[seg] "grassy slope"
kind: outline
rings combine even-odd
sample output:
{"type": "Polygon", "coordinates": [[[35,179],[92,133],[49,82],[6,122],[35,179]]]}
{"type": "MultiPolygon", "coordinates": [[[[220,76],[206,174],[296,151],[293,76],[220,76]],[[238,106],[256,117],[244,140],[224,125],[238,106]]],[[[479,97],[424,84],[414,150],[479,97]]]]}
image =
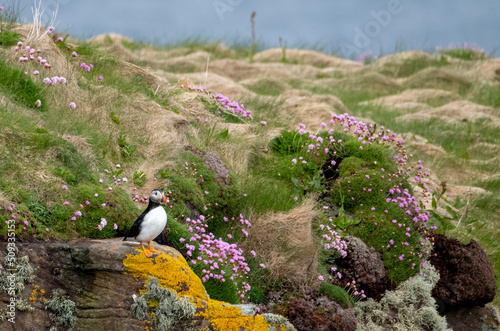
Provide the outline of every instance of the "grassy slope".
{"type": "MultiPolygon", "coordinates": [[[[419,121],[400,121],[398,117],[407,113],[384,105],[374,105],[366,102],[378,97],[396,94],[414,88],[436,88],[456,93],[459,99],[468,100],[494,108],[493,113],[498,116],[500,88],[498,83],[468,76],[462,79],[435,79],[436,75],[418,75],[430,69],[447,69],[459,74],[471,70],[471,61],[435,56],[399,61],[388,61],[389,65],[372,64],[355,71],[315,68],[313,73],[295,77],[283,76],[278,83],[270,77],[254,81],[246,87],[257,94],[237,99],[253,110],[256,121],[245,121],[250,124],[246,135],[226,135],[223,127],[196,122],[196,115],[208,116],[215,123],[225,122],[209,116],[198,96],[195,106],[202,106],[197,114],[190,112],[191,106],[182,96],[196,93],[175,88],[159,91],[148,81],[146,75],[128,73],[121,65],[122,57],[144,66],[155,66],[147,56],[134,60],[133,55],[142,51],[164,62],[164,67],[177,69],[157,74],[171,81],[176,81],[179,64],[171,65],[172,58],[178,59],[200,51],[210,52],[214,59],[234,59],[246,63],[244,47],[233,51],[218,45],[195,42],[165,50],[123,41],[122,46],[131,53],[110,55],[103,49],[116,42],[108,38],[101,46],[85,43],[60,43],[61,52],[71,67],[70,75],[76,84],[69,98],[61,96],[63,86],[46,87],[38,77],[22,75],[26,67],[18,63],[10,42],[2,45],[0,68],[3,73],[0,80],[0,114],[1,124],[0,188],[2,201],[17,203],[15,211],[28,225],[19,222],[17,232],[20,237],[111,237],[123,234],[139,212],[129,198],[137,193],[147,194],[151,187],[169,184],[179,189],[173,193],[171,216],[178,218],[170,227],[185,237],[189,234],[180,224],[189,210],[181,201],[188,195],[199,211],[211,203],[209,214],[217,216],[236,216],[240,213],[257,217],[268,212],[287,211],[295,207],[296,185],[283,179],[293,177],[279,161],[260,153],[267,145],[272,130],[294,125],[305,119],[295,116],[279,96],[291,87],[308,90],[316,96],[327,94],[339,97],[351,114],[372,120],[399,133],[412,133],[424,137],[429,143],[443,148],[444,153],[428,155],[414,146],[414,153],[422,153],[422,159],[438,177],[447,176],[448,185],[458,184],[484,188],[487,192],[482,195],[459,195],[449,203],[457,214],[452,224],[461,219],[461,226],[446,232],[465,241],[471,238],[477,239],[492,259],[496,273],[500,275],[500,262],[497,215],[500,208],[500,182],[498,178],[498,154],[500,150],[500,129],[487,119],[447,122],[442,118],[419,121]],[[188,172],[183,172],[185,161],[194,167],[202,161],[192,154],[164,153],[155,155],[155,160],[151,162],[148,152],[149,137],[141,136],[138,122],[146,121],[152,114],[141,109],[154,102],[165,112],[174,112],[186,117],[195,133],[190,135],[190,143],[202,151],[216,150],[233,165],[230,156],[250,152],[244,159],[250,166],[232,174],[239,185],[226,192],[212,182],[200,183],[188,172]],[[140,175],[148,162],[161,165],[148,172],[148,181],[143,181],[140,175]],[[117,231],[109,225],[101,231],[97,229],[102,217],[119,226],[117,231]],[[92,63],[94,67],[88,74],[78,67],[80,62],[92,63]],[[127,177],[129,182],[119,186],[114,185],[113,175],[119,178],[127,177]],[[68,106],[73,97],[77,101],[77,111],[71,112],[68,106]],[[477,177],[459,175],[465,170],[482,174],[477,177]],[[75,221],[69,220],[78,209],[85,213],[75,221]],[[67,46],[78,52],[79,59],[72,58],[67,46]],[[42,100],[42,108],[34,108],[34,100],[42,100]],[[489,148],[474,148],[479,143],[486,143],[489,148]],[[266,119],[268,126],[263,128],[257,123],[266,119]],[[134,101],[138,107],[125,108],[134,101]],[[62,185],[68,185],[70,190],[61,190],[62,185]],[[215,201],[222,208],[214,208],[215,201]],[[114,166],[119,163],[121,171],[114,166]]],[[[240,229],[222,225],[217,226],[220,237],[229,231],[238,240],[242,239],[240,229]]],[[[186,60],[185,73],[195,72],[204,67],[201,62],[186,60]]],[[[199,165],[196,174],[209,178],[211,173],[199,165]]],[[[440,106],[446,102],[428,100],[428,107],[440,106]]],[[[219,297],[235,302],[234,295],[221,293],[219,297]]],[[[0,216],[3,224],[10,213],[5,209],[0,216]]],[[[253,300],[262,300],[261,294],[253,292],[253,300]]],[[[295,61],[287,67],[307,66],[295,61]]],[[[257,268],[258,260],[248,262],[257,268]]],[[[228,78],[239,81],[228,72],[228,78]]]]}

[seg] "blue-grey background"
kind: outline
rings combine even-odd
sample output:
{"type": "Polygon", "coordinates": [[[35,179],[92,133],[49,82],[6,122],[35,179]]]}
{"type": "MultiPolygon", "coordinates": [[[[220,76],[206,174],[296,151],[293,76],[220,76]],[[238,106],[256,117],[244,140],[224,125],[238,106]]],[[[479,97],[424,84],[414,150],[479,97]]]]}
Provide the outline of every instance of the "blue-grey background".
{"type": "MultiPolygon", "coordinates": [[[[247,41],[251,38],[250,15],[256,10],[256,34],[261,47],[275,47],[279,45],[279,36],[287,42],[288,47],[316,47],[328,52],[337,52],[351,57],[366,51],[387,54],[397,51],[414,49],[433,50],[437,45],[446,48],[451,44],[463,43],[474,44],[495,56],[500,46],[500,0],[481,0],[477,1],[463,0],[357,0],[311,0],[307,1],[289,0],[144,0],[140,1],[122,0],[60,0],[59,11],[56,27],[58,31],[65,31],[73,36],[84,39],[103,33],[114,32],[125,35],[136,41],[151,42],[161,45],[195,36],[212,41],[221,40],[229,45],[239,41],[247,41]],[[391,3],[399,6],[400,13],[391,15],[390,19],[383,22],[385,27],[376,22],[370,11],[386,10],[391,3]],[[365,38],[358,36],[356,45],[356,31],[365,31],[370,26],[372,36],[365,38]]],[[[17,0],[22,12],[22,20],[30,21],[33,0],[17,0]]],[[[56,0],[44,0],[43,4],[48,14],[55,6],[56,0]]],[[[6,1],[0,0],[0,5],[7,5],[6,1]]]]}

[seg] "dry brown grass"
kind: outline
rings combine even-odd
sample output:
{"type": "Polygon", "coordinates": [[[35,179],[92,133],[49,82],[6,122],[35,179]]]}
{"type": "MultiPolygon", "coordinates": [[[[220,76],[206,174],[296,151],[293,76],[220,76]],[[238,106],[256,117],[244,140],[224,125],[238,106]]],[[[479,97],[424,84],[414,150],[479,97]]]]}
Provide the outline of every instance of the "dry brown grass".
{"type": "Polygon", "coordinates": [[[316,267],[317,261],[317,254],[319,246],[313,239],[312,224],[313,220],[318,216],[318,211],[314,209],[315,199],[309,198],[301,205],[288,212],[278,213],[270,213],[255,220],[249,231],[253,247],[257,247],[256,252],[261,257],[270,273],[271,279],[281,279],[284,283],[289,284],[297,288],[304,288],[311,285],[316,279],[317,275],[316,267]]]}
{"type": "Polygon", "coordinates": [[[396,107],[403,103],[423,103],[427,102],[436,103],[443,103],[448,102],[459,99],[459,96],[456,94],[448,91],[435,89],[409,89],[411,90],[406,90],[401,93],[384,97],[378,98],[370,101],[370,103],[378,104],[386,106],[391,106],[396,107]]]}
{"type": "Polygon", "coordinates": [[[456,123],[464,120],[472,122],[480,118],[486,118],[490,119],[492,124],[496,126],[500,126],[500,117],[493,115],[495,113],[493,108],[481,105],[465,100],[461,100],[448,103],[438,108],[419,111],[419,112],[399,117],[398,119],[405,121],[422,120],[422,121],[434,118],[438,118],[444,122],[451,123],[456,123]]]}
{"type": "MultiPolygon", "coordinates": [[[[332,67],[346,69],[357,69],[362,67],[363,65],[354,61],[336,57],[310,50],[292,49],[286,49],[286,60],[291,63],[304,64],[310,65],[323,68],[324,67],[332,67]]],[[[253,59],[257,62],[280,62],[282,58],[282,50],[279,48],[273,48],[257,53],[253,59]]]]}

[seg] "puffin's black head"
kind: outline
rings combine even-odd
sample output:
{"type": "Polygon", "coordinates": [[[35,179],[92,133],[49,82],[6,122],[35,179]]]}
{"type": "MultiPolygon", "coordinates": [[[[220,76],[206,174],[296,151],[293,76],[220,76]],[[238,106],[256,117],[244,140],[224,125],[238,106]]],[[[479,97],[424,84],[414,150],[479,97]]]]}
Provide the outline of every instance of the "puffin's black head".
{"type": "Polygon", "coordinates": [[[160,204],[163,203],[167,203],[168,201],[163,191],[159,189],[155,189],[151,192],[150,197],[150,201],[156,203],[160,204]]]}

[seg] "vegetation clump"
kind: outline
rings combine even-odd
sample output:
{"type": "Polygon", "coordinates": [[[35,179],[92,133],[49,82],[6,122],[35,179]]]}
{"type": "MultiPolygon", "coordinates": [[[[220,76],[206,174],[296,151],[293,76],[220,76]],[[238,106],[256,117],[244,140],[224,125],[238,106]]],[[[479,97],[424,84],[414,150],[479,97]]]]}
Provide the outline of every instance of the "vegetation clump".
{"type": "Polygon", "coordinates": [[[134,302],[131,307],[132,312],[135,317],[140,320],[146,319],[148,315],[152,316],[156,326],[155,329],[164,331],[171,330],[179,321],[192,319],[195,315],[196,309],[195,305],[186,297],[179,298],[175,291],[161,287],[157,278],[150,277],[146,286],[146,291],[138,296],[134,296],[134,302]],[[148,313],[152,306],[153,307],[151,315],[148,313]]]}
{"type": "Polygon", "coordinates": [[[54,327],[61,326],[68,330],[72,330],[76,324],[77,318],[74,314],[76,306],[72,300],[66,298],[65,291],[61,289],[55,289],[52,293],[51,298],[45,301],[45,309],[49,309],[51,312],[49,315],[51,322],[56,326],[54,327]]]}

